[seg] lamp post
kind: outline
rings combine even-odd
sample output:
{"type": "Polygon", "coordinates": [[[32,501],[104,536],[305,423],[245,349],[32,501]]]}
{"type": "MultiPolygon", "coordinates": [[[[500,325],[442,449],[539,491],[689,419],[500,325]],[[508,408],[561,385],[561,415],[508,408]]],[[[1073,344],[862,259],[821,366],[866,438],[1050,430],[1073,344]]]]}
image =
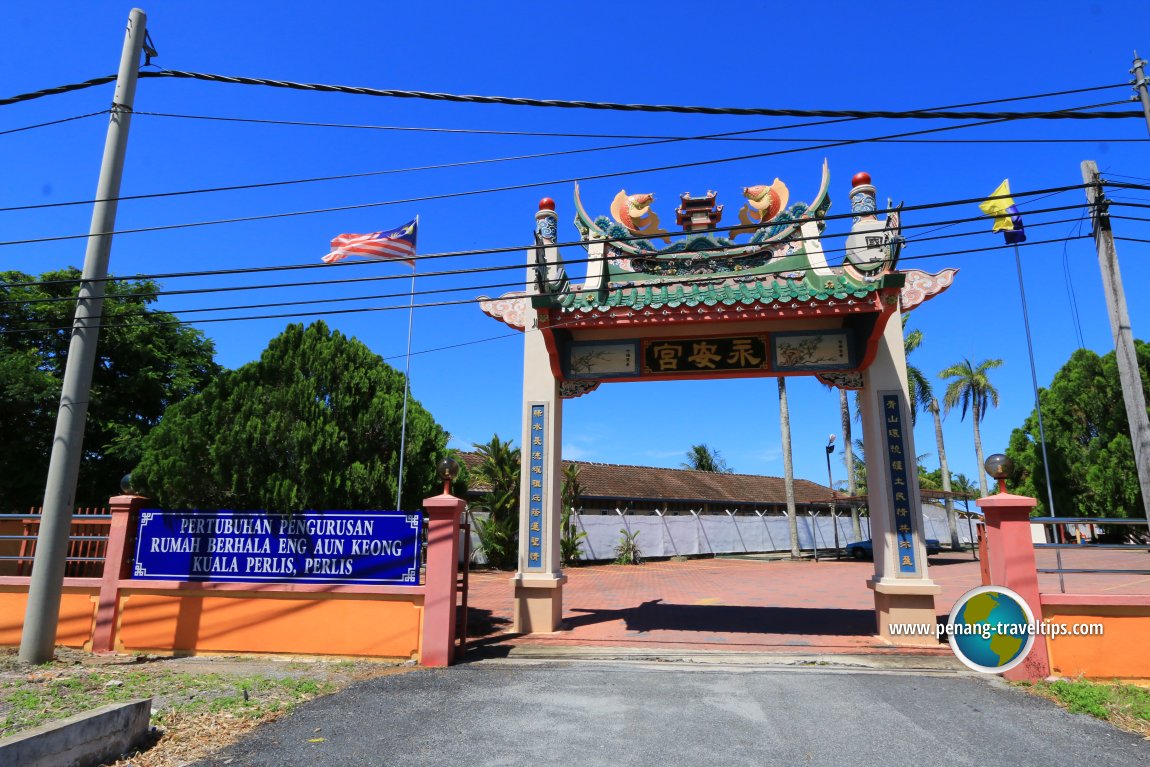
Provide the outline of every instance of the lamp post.
{"type": "Polygon", "coordinates": [[[840,558],[841,552],[837,524],[836,508],[834,496],[833,479],[830,458],[834,451],[834,443],[837,436],[833,433],[828,436],[828,441],[825,448],[828,478],[828,486],[831,496],[829,504],[830,508],[836,558],[840,558]]]}

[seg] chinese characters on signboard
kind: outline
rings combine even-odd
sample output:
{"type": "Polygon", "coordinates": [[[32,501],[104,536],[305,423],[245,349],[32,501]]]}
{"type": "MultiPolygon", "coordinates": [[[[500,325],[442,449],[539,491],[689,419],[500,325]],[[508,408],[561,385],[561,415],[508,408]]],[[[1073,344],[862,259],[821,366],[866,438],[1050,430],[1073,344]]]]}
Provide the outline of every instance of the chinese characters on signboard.
{"type": "Polygon", "coordinates": [[[543,555],[543,537],[544,533],[543,498],[546,491],[546,404],[531,404],[530,409],[530,453],[529,470],[530,484],[528,496],[529,504],[527,563],[528,569],[540,569],[544,566],[543,555]]]}
{"type": "Polygon", "coordinates": [[[730,338],[665,339],[643,340],[643,374],[686,374],[738,370],[766,370],[768,366],[765,336],[746,336],[730,338]]]}
{"type": "Polygon", "coordinates": [[[914,544],[914,516],[911,510],[910,498],[909,467],[916,466],[915,457],[907,454],[899,394],[883,394],[881,398],[886,439],[887,460],[890,476],[890,487],[894,516],[899,574],[913,574],[918,571],[916,560],[917,554],[914,544]]]}

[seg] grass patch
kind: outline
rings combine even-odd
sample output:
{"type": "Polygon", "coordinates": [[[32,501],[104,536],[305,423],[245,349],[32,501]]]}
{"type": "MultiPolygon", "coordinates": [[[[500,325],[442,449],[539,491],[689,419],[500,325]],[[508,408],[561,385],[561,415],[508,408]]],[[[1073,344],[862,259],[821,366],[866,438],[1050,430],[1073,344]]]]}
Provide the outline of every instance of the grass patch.
{"type": "Polygon", "coordinates": [[[0,737],[112,703],[145,697],[153,697],[153,724],[163,727],[173,713],[190,714],[203,712],[228,713],[241,718],[260,718],[269,713],[286,711],[299,702],[334,691],[335,685],[326,681],[296,677],[280,678],[262,675],[230,676],[213,673],[191,673],[164,669],[128,670],[121,668],[94,669],[69,666],[58,668],[51,664],[0,682],[0,737]]]}
{"type": "Polygon", "coordinates": [[[153,699],[151,724],[155,727],[153,740],[141,751],[111,767],[178,767],[206,758],[259,725],[289,713],[298,703],[336,691],[354,682],[392,673],[405,673],[413,667],[362,660],[324,661],[285,661],[255,658],[168,658],[120,656],[105,658],[57,647],[57,660],[34,668],[19,663],[13,650],[0,648],[0,738],[111,703],[149,697],[153,699]]]}
{"type": "Polygon", "coordinates": [[[1085,680],[1058,680],[1053,682],[1021,683],[1020,687],[1057,703],[1072,713],[1083,713],[1111,723],[1122,728],[1150,737],[1150,689],[1127,684],[1090,682],[1085,680]]]}

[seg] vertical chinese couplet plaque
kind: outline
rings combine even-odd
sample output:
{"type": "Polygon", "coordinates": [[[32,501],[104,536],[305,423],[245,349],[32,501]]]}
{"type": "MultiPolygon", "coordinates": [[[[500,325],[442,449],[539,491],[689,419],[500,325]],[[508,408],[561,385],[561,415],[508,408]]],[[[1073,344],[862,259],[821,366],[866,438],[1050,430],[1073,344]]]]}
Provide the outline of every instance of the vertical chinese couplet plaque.
{"type": "Polygon", "coordinates": [[[886,437],[887,460],[890,477],[890,489],[893,508],[897,546],[898,570],[899,574],[914,574],[918,572],[917,553],[914,543],[914,516],[911,510],[910,497],[911,489],[908,470],[908,461],[917,467],[913,456],[909,456],[904,428],[900,394],[884,394],[881,396],[886,437]]]}
{"type": "Polygon", "coordinates": [[[544,503],[544,495],[547,491],[546,474],[547,469],[546,458],[547,449],[546,404],[531,404],[530,409],[530,452],[529,473],[530,477],[528,537],[527,564],[529,570],[543,569],[544,503]]]}

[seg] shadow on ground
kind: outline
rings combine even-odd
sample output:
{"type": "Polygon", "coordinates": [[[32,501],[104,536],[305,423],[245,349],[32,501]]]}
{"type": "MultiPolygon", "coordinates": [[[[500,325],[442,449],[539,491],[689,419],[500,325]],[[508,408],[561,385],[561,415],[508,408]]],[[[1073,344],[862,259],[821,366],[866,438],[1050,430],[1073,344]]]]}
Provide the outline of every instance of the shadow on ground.
{"type": "Polygon", "coordinates": [[[466,619],[467,635],[469,639],[474,639],[506,634],[512,621],[505,617],[495,615],[491,610],[468,606],[464,617],[461,610],[457,620],[466,619]]]}
{"type": "Polygon", "coordinates": [[[874,610],[857,609],[668,604],[658,599],[630,608],[608,610],[576,609],[571,611],[580,614],[564,621],[569,629],[616,620],[623,620],[627,630],[636,632],[667,631],[691,631],[717,633],[800,634],[851,636],[871,636],[876,630],[874,610]]]}

